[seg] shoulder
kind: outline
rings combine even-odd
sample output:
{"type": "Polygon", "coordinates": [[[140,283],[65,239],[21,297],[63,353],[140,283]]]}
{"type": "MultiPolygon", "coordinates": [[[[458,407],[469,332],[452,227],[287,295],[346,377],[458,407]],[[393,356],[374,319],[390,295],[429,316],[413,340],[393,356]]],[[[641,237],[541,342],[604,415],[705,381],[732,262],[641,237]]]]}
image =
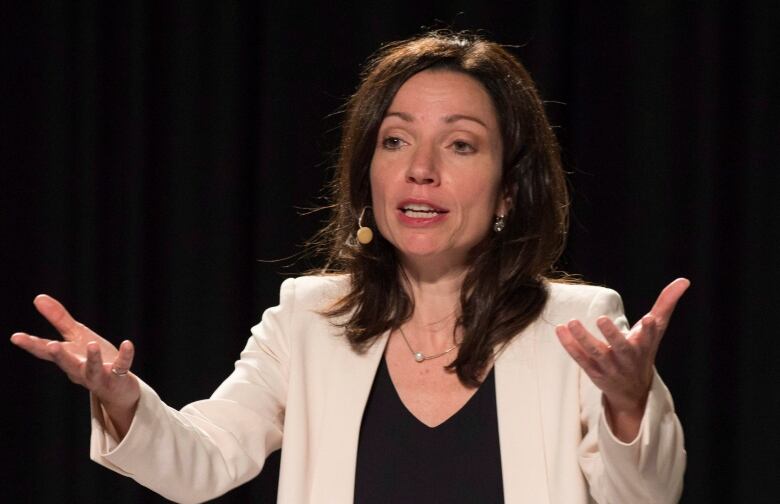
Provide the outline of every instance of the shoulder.
{"type": "Polygon", "coordinates": [[[617,315],[623,313],[623,305],[619,294],[614,290],[604,287],[595,285],[567,283],[550,281],[546,285],[549,295],[543,317],[551,321],[555,320],[557,324],[572,318],[585,319],[596,317],[600,315],[617,315]]]}
{"type": "Polygon", "coordinates": [[[313,275],[286,279],[281,283],[279,304],[265,310],[259,323],[251,329],[256,340],[267,346],[273,341],[285,350],[276,353],[289,353],[293,341],[297,341],[301,336],[324,332],[329,333],[336,330],[334,324],[323,314],[346,293],[350,284],[350,277],[346,275],[313,275]]]}
{"type": "Polygon", "coordinates": [[[545,284],[549,294],[549,302],[562,303],[572,303],[576,304],[589,303],[595,298],[603,296],[608,296],[617,295],[617,292],[609,288],[590,284],[568,283],[557,281],[547,281],[545,284]]]}
{"type": "Polygon", "coordinates": [[[349,275],[308,275],[287,279],[283,282],[280,289],[280,305],[296,306],[295,309],[319,312],[327,309],[349,292],[351,283],[349,275]]]}

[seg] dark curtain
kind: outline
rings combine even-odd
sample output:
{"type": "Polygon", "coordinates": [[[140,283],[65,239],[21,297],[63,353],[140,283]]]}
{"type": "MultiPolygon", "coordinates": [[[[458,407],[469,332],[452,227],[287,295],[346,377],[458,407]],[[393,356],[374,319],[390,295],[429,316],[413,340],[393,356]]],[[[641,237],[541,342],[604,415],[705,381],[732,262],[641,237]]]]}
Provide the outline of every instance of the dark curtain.
{"type": "MultiPolygon", "coordinates": [[[[537,80],[560,139],[573,190],[572,236],[561,267],[621,291],[631,321],[647,312],[659,290],[677,275],[693,280],[662,346],[656,364],[673,394],[685,430],[689,463],[683,503],[775,502],[780,492],[777,476],[780,343],[774,323],[779,275],[773,261],[778,235],[777,175],[780,18],[775,2],[583,2],[552,0],[535,2],[358,2],[354,4],[223,2],[21,2],[3,11],[1,31],[3,56],[0,205],[1,331],[8,336],[19,329],[53,338],[54,332],[35,312],[30,301],[40,291],[59,297],[75,316],[111,340],[133,339],[138,350],[134,369],[175,408],[208,395],[229,372],[262,310],[277,303],[281,276],[300,273],[317,262],[291,259],[328,215],[303,211],[323,204],[321,188],[329,176],[339,135],[340,107],[355,87],[361,62],[382,43],[441,26],[478,29],[514,50],[537,80]]],[[[88,461],[88,396],[54,368],[6,344],[0,355],[5,401],[2,414],[3,500],[7,502],[160,502],[162,498],[88,461]]],[[[278,458],[273,455],[261,477],[221,498],[219,502],[273,501],[278,458]]]]}

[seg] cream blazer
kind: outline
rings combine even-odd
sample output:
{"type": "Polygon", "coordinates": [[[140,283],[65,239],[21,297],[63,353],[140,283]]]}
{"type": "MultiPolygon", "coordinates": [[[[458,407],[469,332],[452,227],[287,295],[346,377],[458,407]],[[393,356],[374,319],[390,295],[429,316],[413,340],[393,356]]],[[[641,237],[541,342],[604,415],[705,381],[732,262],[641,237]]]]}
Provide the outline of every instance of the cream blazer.
{"type": "MultiPolygon", "coordinates": [[[[389,334],[383,334],[363,355],[353,351],[338,329],[317,312],[347,291],[347,276],[290,278],[282,283],[279,306],[266,310],[230,375],[209,399],[195,402],[178,411],[166,406],[149,386],[141,382],[141,396],[135,417],[125,438],[118,444],[99,404],[92,400],[91,458],[96,462],[131,478],[167,498],[179,502],[201,502],[220,495],[258,475],[268,454],[282,447],[278,503],[352,503],[359,432],[363,411],[389,334]]],[[[627,328],[620,297],[613,291],[600,287],[551,283],[549,300],[541,316],[507,345],[494,362],[504,496],[507,503],[557,504],[600,503],[672,503],[680,498],[685,462],[682,431],[668,389],[655,374],[638,436],[632,443],[623,443],[613,436],[604,417],[601,393],[562,348],[554,332],[554,325],[578,318],[596,335],[595,319],[604,314],[627,328]]]]}

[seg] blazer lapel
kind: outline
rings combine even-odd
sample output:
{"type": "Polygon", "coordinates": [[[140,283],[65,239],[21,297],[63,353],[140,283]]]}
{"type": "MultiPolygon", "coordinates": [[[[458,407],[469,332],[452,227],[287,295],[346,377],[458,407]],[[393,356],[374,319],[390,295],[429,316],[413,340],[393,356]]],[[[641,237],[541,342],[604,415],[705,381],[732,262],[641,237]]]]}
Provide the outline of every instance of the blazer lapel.
{"type": "MultiPolygon", "coordinates": [[[[536,324],[532,324],[509,344],[500,354],[495,363],[496,394],[504,494],[506,504],[524,503],[549,504],[549,497],[541,417],[536,352],[536,324]]],[[[379,362],[383,355],[389,333],[385,333],[362,355],[355,353],[346,344],[343,351],[332,352],[329,356],[334,372],[328,377],[326,406],[321,427],[321,446],[313,470],[310,502],[352,502],[354,498],[354,482],[359,434],[363,414],[379,362]]]]}
{"type": "Polygon", "coordinates": [[[520,503],[544,504],[549,502],[546,462],[541,418],[536,349],[536,330],[538,326],[534,323],[514,339],[501,353],[495,363],[496,394],[503,481],[505,502],[509,504],[520,503]]]}
{"type": "Polygon", "coordinates": [[[354,491],[356,463],[359,435],[363,414],[379,363],[383,355],[389,333],[386,332],[375,341],[373,345],[362,354],[358,354],[345,344],[342,351],[332,352],[329,356],[331,362],[329,367],[335,371],[327,377],[325,409],[321,426],[321,445],[314,468],[310,498],[311,502],[334,503],[346,503],[354,501],[354,491]]]}

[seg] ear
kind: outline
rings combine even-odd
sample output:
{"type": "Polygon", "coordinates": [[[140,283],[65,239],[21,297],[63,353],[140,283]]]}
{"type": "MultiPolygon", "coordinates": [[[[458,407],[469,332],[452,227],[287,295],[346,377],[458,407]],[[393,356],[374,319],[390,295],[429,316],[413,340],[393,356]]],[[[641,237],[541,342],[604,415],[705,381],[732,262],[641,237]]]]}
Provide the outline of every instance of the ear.
{"type": "Polygon", "coordinates": [[[496,215],[502,215],[507,216],[512,209],[514,201],[513,202],[513,197],[517,190],[516,184],[511,188],[505,188],[502,192],[500,199],[497,202],[496,215]]]}
{"type": "Polygon", "coordinates": [[[498,202],[495,214],[502,216],[506,216],[509,212],[512,207],[512,203],[511,198],[501,198],[498,202]]]}

